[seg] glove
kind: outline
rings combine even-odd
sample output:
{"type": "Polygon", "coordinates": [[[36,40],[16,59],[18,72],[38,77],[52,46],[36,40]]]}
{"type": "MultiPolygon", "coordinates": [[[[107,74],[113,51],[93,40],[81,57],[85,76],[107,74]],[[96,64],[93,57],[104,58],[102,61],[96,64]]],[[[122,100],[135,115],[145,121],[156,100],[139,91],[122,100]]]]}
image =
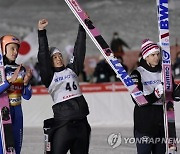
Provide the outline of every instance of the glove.
{"type": "Polygon", "coordinates": [[[173,100],[178,102],[179,100],[180,102],[180,85],[178,85],[175,89],[173,93],[173,100]]]}
{"type": "Polygon", "coordinates": [[[163,89],[163,85],[162,84],[158,84],[155,88],[154,92],[156,97],[159,99],[159,97],[160,99],[163,94],[164,90],[163,89]]]}

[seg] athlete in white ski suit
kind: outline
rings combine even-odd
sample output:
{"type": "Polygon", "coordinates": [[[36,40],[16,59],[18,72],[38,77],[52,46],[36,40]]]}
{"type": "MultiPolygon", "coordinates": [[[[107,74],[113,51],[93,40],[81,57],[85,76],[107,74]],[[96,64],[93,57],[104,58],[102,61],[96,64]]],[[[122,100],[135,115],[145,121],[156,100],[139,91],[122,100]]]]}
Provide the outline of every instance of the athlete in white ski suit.
{"type": "MultiPolygon", "coordinates": [[[[145,97],[148,102],[148,104],[144,106],[139,107],[133,99],[135,103],[134,114],[134,137],[141,142],[136,142],[138,154],[151,154],[164,154],[166,150],[165,143],[161,141],[165,136],[164,128],[163,109],[163,101],[161,96],[163,95],[163,86],[161,83],[161,60],[160,49],[158,45],[148,39],[145,39],[141,47],[142,58],[140,61],[140,65],[131,73],[131,77],[133,81],[137,84],[139,89],[143,91],[145,97]]],[[[178,101],[180,98],[180,87],[174,83],[174,89],[173,98],[178,101]]]]}

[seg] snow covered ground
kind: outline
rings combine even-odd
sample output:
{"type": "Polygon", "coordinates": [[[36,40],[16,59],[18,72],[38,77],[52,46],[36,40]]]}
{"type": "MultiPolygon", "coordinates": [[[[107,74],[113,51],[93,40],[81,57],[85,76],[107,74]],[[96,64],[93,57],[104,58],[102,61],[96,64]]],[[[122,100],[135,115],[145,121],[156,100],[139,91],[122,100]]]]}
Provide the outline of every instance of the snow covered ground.
{"type": "MultiPolygon", "coordinates": [[[[79,2],[82,6],[88,13],[93,21],[95,26],[99,29],[102,34],[107,42],[108,43],[111,41],[112,35],[114,31],[119,32],[121,38],[122,38],[128,43],[132,50],[135,49],[139,49],[141,42],[144,38],[149,38],[158,41],[158,33],[156,11],[156,1],[142,0],[89,0],[79,0],[79,2]]],[[[56,0],[15,0],[17,1],[9,0],[0,0],[0,35],[11,33],[18,36],[23,36],[30,32],[31,28],[36,28],[37,22],[40,18],[47,18],[49,21],[48,33],[49,39],[51,45],[56,46],[63,50],[66,46],[70,44],[74,44],[74,39],[75,41],[78,26],[78,22],[64,1],[56,0]]],[[[180,38],[180,10],[178,6],[180,5],[177,0],[170,0],[176,3],[171,5],[170,16],[170,32],[171,44],[175,44],[175,38],[180,38]]],[[[93,55],[100,53],[92,42],[88,36],[87,47],[87,55],[93,55]]]]}

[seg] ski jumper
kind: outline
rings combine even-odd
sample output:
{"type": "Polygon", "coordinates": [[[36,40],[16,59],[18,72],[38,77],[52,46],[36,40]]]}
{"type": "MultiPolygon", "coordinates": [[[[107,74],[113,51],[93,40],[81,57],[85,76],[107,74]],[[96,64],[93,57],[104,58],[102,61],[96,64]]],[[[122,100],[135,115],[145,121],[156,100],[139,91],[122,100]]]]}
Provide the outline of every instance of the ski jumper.
{"type": "Polygon", "coordinates": [[[77,39],[75,43],[73,56],[68,65],[63,67],[55,68],[52,67],[52,61],[50,56],[48,42],[46,34],[46,30],[39,30],[38,32],[39,46],[38,59],[40,67],[40,72],[41,78],[43,83],[46,87],[53,100],[54,104],[52,107],[54,115],[53,120],[53,128],[57,127],[57,129],[53,132],[53,136],[51,141],[52,145],[52,154],[66,154],[69,149],[72,154],[88,154],[89,144],[90,129],[91,129],[89,125],[86,117],[89,113],[88,105],[84,97],[81,92],[78,80],[78,74],[82,71],[84,62],[86,47],[85,48],[86,35],[85,31],[81,25],[79,28],[77,39]]]}
{"type": "Polygon", "coordinates": [[[10,107],[10,111],[12,120],[13,132],[14,137],[15,147],[16,154],[20,154],[21,149],[22,145],[23,135],[23,116],[21,104],[21,97],[22,97],[27,100],[28,100],[31,98],[32,92],[31,86],[29,85],[24,86],[23,79],[25,75],[25,69],[26,68],[22,67],[19,73],[18,77],[15,82],[11,83],[8,82],[8,79],[11,78],[14,72],[18,66],[15,62],[11,63],[8,60],[4,55],[5,72],[7,81],[6,79],[3,84],[0,85],[0,93],[2,93],[5,91],[7,91],[9,99],[10,107]]]}
{"type": "MultiPolygon", "coordinates": [[[[155,95],[154,90],[157,85],[161,83],[161,66],[159,63],[158,65],[154,67],[150,67],[143,58],[142,58],[140,62],[140,66],[135,70],[131,73],[131,77],[134,82],[138,85],[138,88],[142,90],[146,99],[148,102],[148,104],[144,106],[139,107],[134,100],[133,100],[135,104],[134,111],[134,134],[136,138],[141,139],[145,137],[149,139],[153,139],[154,142],[156,138],[162,139],[165,137],[164,130],[163,103],[162,99],[158,99],[155,95]]],[[[166,149],[165,143],[161,143],[161,141],[158,142],[153,144],[153,142],[145,144],[137,143],[137,148],[138,154],[149,154],[152,152],[155,154],[161,153],[161,154],[165,153],[166,149]]],[[[175,88],[176,87],[175,83],[173,83],[175,88]]]]}

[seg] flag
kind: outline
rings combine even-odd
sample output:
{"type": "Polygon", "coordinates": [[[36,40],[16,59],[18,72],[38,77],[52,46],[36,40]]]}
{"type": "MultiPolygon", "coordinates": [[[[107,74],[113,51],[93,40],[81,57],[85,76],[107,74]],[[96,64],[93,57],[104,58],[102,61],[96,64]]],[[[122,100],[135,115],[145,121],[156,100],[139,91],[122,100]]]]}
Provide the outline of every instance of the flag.
{"type": "Polygon", "coordinates": [[[37,58],[38,48],[38,37],[37,32],[38,31],[34,30],[28,34],[22,41],[20,45],[18,57],[17,57],[16,61],[18,64],[25,63],[31,58],[37,58]]]}

